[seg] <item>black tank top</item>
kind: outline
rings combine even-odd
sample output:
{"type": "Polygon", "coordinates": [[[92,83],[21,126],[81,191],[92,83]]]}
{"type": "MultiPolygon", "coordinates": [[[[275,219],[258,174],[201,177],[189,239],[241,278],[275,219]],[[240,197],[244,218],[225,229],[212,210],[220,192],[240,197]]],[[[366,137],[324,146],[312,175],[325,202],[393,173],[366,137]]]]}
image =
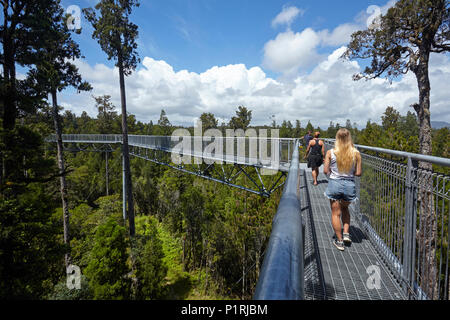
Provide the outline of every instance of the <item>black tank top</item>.
{"type": "Polygon", "coordinates": [[[313,155],[320,155],[322,154],[321,149],[322,151],[322,146],[319,145],[319,140],[315,138],[316,139],[314,139],[316,143],[315,144],[315,145],[311,147],[310,154],[313,155]]]}

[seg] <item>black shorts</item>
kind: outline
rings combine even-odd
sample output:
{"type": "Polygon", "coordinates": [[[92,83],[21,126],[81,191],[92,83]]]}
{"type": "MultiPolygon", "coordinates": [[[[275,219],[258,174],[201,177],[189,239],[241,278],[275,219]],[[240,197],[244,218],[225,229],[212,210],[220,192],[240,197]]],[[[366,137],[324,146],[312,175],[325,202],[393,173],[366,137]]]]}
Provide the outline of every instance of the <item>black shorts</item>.
{"type": "Polygon", "coordinates": [[[320,167],[323,163],[323,158],[321,154],[317,155],[309,155],[308,158],[307,167],[310,168],[314,169],[320,167]]]}

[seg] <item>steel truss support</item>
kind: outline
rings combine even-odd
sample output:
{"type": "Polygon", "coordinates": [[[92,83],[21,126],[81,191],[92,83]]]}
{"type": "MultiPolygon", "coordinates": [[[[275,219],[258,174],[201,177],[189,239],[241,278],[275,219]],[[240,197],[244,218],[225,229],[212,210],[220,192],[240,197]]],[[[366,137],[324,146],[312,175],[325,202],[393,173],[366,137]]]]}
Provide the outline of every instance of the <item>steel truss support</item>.
{"type": "MultiPolygon", "coordinates": [[[[284,185],[287,172],[279,171],[269,179],[263,179],[261,172],[261,168],[257,165],[245,165],[236,163],[232,164],[223,164],[215,163],[207,164],[175,165],[171,160],[171,153],[165,150],[156,150],[134,146],[130,146],[130,155],[165,166],[212,181],[220,183],[266,197],[270,197],[271,194],[284,185]],[[237,183],[238,177],[243,175],[246,177],[250,186],[243,186],[237,183]]],[[[109,153],[113,152],[122,145],[105,143],[106,144],[82,143],[66,143],[64,147],[64,151],[75,152],[102,152],[109,153]]]]}
{"type": "Polygon", "coordinates": [[[105,143],[106,144],[99,144],[77,143],[67,143],[69,144],[64,144],[64,151],[75,152],[108,152],[106,153],[114,152],[117,148],[118,145],[105,143]]]}
{"type": "Polygon", "coordinates": [[[182,172],[190,174],[212,181],[220,183],[256,194],[264,197],[268,197],[279,188],[285,184],[286,172],[279,171],[269,179],[263,179],[260,170],[257,166],[237,164],[233,164],[227,165],[216,163],[207,164],[203,163],[199,164],[177,165],[171,162],[170,153],[163,150],[154,150],[145,148],[130,146],[130,155],[149,161],[175,169],[182,172]],[[241,175],[245,175],[250,182],[251,187],[243,186],[238,184],[237,179],[241,175]],[[268,182],[264,180],[271,180],[268,182]]]}

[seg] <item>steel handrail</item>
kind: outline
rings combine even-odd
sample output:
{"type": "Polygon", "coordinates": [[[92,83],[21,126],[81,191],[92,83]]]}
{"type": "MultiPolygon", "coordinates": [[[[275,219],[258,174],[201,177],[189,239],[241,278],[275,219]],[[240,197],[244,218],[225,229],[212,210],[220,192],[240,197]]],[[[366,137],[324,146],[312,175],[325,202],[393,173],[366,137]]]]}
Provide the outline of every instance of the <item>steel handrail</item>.
{"type": "Polygon", "coordinates": [[[297,195],[299,181],[298,177],[299,173],[299,141],[297,140],[295,146],[289,171],[281,199],[278,206],[277,212],[273,220],[272,229],[264,260],[255,291],[253,299],[258,300],[304,300],[304,285],[303,234],[300,201],[297,195]]]}
{"type": "MultiPolygon", "coordinates": [[[[450,167],[450,158],[445,158],[439,157],[420,154],[413,153],[401,151],[368,146],[355,144],[356,148],[375,152],[379,152],[395,156],[407,158],[411,158],[411,160],[414,160],[428,162],[438,165],[450,167]]],[[[322,140],[330,143],[334,143],[335,139],[330,139],[326,138],[322,140]]]]}

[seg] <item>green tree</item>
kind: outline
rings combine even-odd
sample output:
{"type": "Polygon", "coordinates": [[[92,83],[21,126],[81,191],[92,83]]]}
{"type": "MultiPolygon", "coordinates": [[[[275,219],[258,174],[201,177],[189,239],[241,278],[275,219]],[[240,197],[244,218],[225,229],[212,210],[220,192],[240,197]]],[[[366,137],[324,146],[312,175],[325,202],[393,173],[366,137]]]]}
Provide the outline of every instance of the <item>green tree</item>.
{"type": "Polygon", "coordinates": [[[401,131],[407,139],[415,137],[418,139],[419,133],[418,120],[416,115],[412,112],[408,111],[406,116],[400,116],[399,122],[398,123],[398,127],[399,131],[401,131]]]}
{"type": "Polygon", "coordinates": [[[371,64],[365,68],[363,74],[354,75],[354,79],[358,80],[364,77],[370,79],[385,76],[390,79],[411,71],[415,74],[419,90],[419,102],[413,105],[419,120],[419,128],[420,152],[431,156],[430,91],[429,73],[428,69],[430,53],[435,52],[439,53],[450,50],[450,34],[447,29],[450,22],[450,10],[448,6],[448,0],[400,0],[379,19],[379,25],[352,34],[352,38],[345,56],[352,58],[371,59],[371,64]]]}
{"type": "Polygon", "coordinates": [[[250,123],[252,118],[252,111],[243,106],[239,106],[237,111],[236,112],[236,116],[231,119],[229,124],[231,128],[236,129],[241,129],[246,130],[250,123]]]}
{"type": "Polygon", "coordinates": [[[136,276],[138,283],[136,295],[136,299],[156,299],[160,298],[163,292],[163,282],[167,272],[167,267],[163,261],[164,255],[162,247],[162,243],[159,237],[155,219],[148,216],[141,216],[136,218],[136,245],[132,247],[135,252],[134,256],[136,257],[136,276]]]}
{"type": "Polygon", "coordinates": [[[92,293],[89,286],[89,283],[84,275],[81,275],[80,283],[81,289],[70,289],[67,287],[66,278],[64,277],[62,281],[61,281],[55,285],[52,292],[48,295],[47,299],[50,300],[88,300],[92,299],[92,293]]]}
{"type": "MultiPolygon", "coordinates": [[[[36,64],[36,69],[32,69],[29,73],[29,78],[35,79],[35,85],[39,91],[51,95],[52,103],[52,114],[56,136],[57,144],[57,160],[60,176],[60,189],[63,212],[64,243],[69,244],[69,214],[65,166],[63,152],[62,131],[61,122],[58,110],[57,96],[57,92],[63,90],[69,86],[75,87],[78,91],[83,90],[90,90],[93,88],[86,82],[82,81],[81,75],[79,74],[78,69],[70,60],[77,59],[81,56],[78,44],[72,40],[71,35],[64,18],[64,10],[57,1],[58,7],[54,9],[54,14],[48,17],[48,29],[42,41],[42,47],[40,51],[41,58],[36,64]]],[[[65,258],[66,268],[70,263],[70,253],[68,252],[65,258]]]]}
{"type": "Polygon", "coordinates": [[[360,135],[360,143],[361,145],[372,146],[378,146],[383,145],[380,143],[380,139],[385,136],[384,135],[381,126],[380,126],[375,123],[368,120],[366,124],[366,126],[362,131],[360,135]]]}
{"type": "Polygon", "coordinates": [[[0,2],[2,9],[2,22],[0,26],[0,40],[2,44],[0,54],[0,62],[2,66],[2,73],[0,77],[0,109],[3,130],[0,136],[1,141],[0,148],[1,165],[0,176],[0,189],[7,180],[10,173],[14,174],[17,163],[13,159],[11,150],[17,148],[15,139],[17,132],[12,132],[16,124],[16,118],[35,113],[37,109],[43,107],[42,99],[44,95],[40,92],[35,90],[28,85],[29,79],[18,80],[16,76],[16,66],[22,66],[30,69],[40,59],[39,52],[42,46],[42,40],[48,30],[48,17],[53,17],[55,12],[59,7],[59,1],[47,0],[28,1],[24,0],[5,0],[0,2]]]}
{"type": "Polygon", "coordinates": [[[314,131],[314,128],[310,121],[308,121],[308,123],[305,129],[307,133],[309,130],[313,135],[314,131]]]}
{"type": "Polygon", "coordinates": [[[202,123],[202,132],[204,132],[209,129],[213,128],[217,128],[218,124],[218,120],[215,118],[214,114],[210,113],[202,113],[200,117],[200,119],[202,123]]]}
{"type": "Polygon", "coordinates": [[[64,114],[62,116],[62,123],[61,127],[63,128],[63,132],[68,133],[78,133],[78,129],[77,120],[76,122],[77,116],[73,112],[69,110],[65,110],[64,114]]]}
{"type": "Polygon", "coordinates": [[[0,26],[0,37],[2,44],[2,51],[0,55],[0,60],[3,67],[2,78],[1,78],[3,111],[2,116],[4,129],[9,130],[13,129],[15,125],[15,120],[21,111],[29,112],[33,110],[36,104],[30,102],[25,95],[21,94],[20,88],[23,82],[16,79],[16,65],[26,66],[30,67],[40,59],[38,51],[41,47],[41,40],[46,37],[44,35],[48,30],[48,17],[53,17],[55,12],[59,7],[59,1],[49,0],[38,0],[34,1],[20,0],[1,0],[2,10],[3,22],[0,26]],[[20,103],[24,98],[26,103],[20,103]]]}
{"type": "Polygon", "coordinates": [[[122,206],[120,194],[115,194],[110,196],[101,197],[96,200],[94,204],[95,208],[83,203],[77,206],[71,210],[71,230],[72,235],[71,239],[72,255],[73,263],[83,269],[90,263],[90,253],[95,242],[95,235],[98,227],[105,224],[109,219],[113,219],[119,224],[123,222],[122,213],[122,206]]]}
{"type": "Polygon", "coordinates": [[[158,203],[158,179],[166,169],[166,167],[161,165],[146,161],[142,159],[135,159],[137,160],[134,164],[134,171],[136,174],[135,186],[136,212],[145,215],[153,214],[157,213],[158,203]]]}
{"type": "Polygon", "coordinates": [[[136,39],[138,35],[138,27],[129,21],[129,16],[132,12],[132,8],[140,6],[137,0],[124,0],[116,2],[115,0],[102,0],[96,4],[95,9],[100,12],[100,17],[97,17],[96,12],[91,8],[83,10],[88,21],[90,21],[94,29],[92,37],[98,41],[102,49],[107,55],[109,60],[114,59],[119,70],[119,76],[122,114],[122,142],[125,172],[126,193],[127,203],[127,213],[129,220],[130,235],[134,236],[135,232],[134,215],[134,207],[130,166],[128,139],[127,110],[126,107],[125,82],[124,77],[130,75],[135,69],[140,60],[137,53],[137,46],[136,39]]]}
{"type": "Polygon", "coordinates": [[[185,190],[190,182],[192,184],[191,177],[186,175],[179,171],[173,170],[167,170],[160,178],[158,182],[158,188],[159,192],[158,197],[158,217],[169,226],[169,230],[173,233],[178,235],[183,232],[183,218],[181,214],[181,195],[185,190]]]}
{"type": "Polygon", "coordinates": [[[160,117],[157,123],[158,126],[156,132],[153,134],[158,135],[162,135],[166,136],[171,134],[171,131],[172,125],[169,120],[164,109],[162,109],[160,115],[160,117]]]}
{"type": "MultiPolygon", "coordinates": [[[[63,255],[67,247],[63,245],[59,235],[62,225],[59,221],[52,218],[52,213],[55,209],[55,200],[52,195],[50,182],[54,180],[58,173],[54,171],[55,163],[51,158],[44,157],[44,147],[42,138],[36,133],[25,126],[17,125],[7,134],[9,149],[2,143],[0,147],[11,163],[15,163],[6,174],[0,195],[0,296],[6,299],[24,299],[41,298],[51,286],[47,286],[57,280],[62,272],[63,255]]],[[[5,132],[0,128],[0,135],[5,132]]]]}
{"type": "Polygon", "coordinates": [[[204,205],[205,199],[200,189],[192,185],[188,185],[181,195],[181,211],[183,218],[183,228],[185,232],[186,246],[185,250],[187,253],[187,257],[185,257],[185,266],[188,268],[198,266],[198,257],[202,249],[202,243],[203,233],[202,227],[205,223],[204,214],[204,205]]]}
{"type": "Polygon", "coordinates": [[[89,281],[89,285],[92,290],[94,299],[128,299],[130,296],[130,281],[128,277],[130,270],[127,262],[128,256],[127,252],[128,244],[126,236],[126,229],[118,224],[115,218],[112,217],[107,220],[105,224],[99,226],[95,234],[93,249],[90,254],[90,259],[87,267],[84,272],[89,281]]]}
{"type": "Polygon", "coordinates": [[[445,127],[440,129],[439,129],[434,132],[433,147],[433,155],[436,156],[440,157],[449,158],[450,156],[450,129],[449,127],[445,127]]]}
{"type": "Polygon", "coordinates": [[[334,139],[338,130],[338,128],[334,125],[333,121],[330,121],[329,127],[328,128],[326,132],[326,136],[329,138],[330,138],[334,139]]]}
{"type": "Polygon", "coordinates": [[[96,103],[96,107],[98,111],[97,119],[98,121],[99,133],[106,134],[110,134],[114,133],[114,121],[118,114],[114,111],[115,107],[110,100],[111,100],[111,95],[103,95],[101,96],[94,97],[96,103]]]}
{"type": "Polygon", "coordinates": [[[391,128],[397,128],[400,118],[400,114],[394,107],[388,106],[385,111],[381,118],[382,118],[382,125],[385,130],[387,130],[391,128]]]}
{"type": "Polygon", "coordinates": [[[292,123],[289,121],[284,120],[282,123],[280,130],[280,137],[285,138],[289,138],[293,137],[294,130],[293,129],[292,123]]]}
{"type": "Polygon", "coordinates": [[[300,120],[297,119],[296,122],[295,129],[294,127],[293,137],[296,138],[300,138],[301,136],[301,132],[302,130],[300,120]]]}
{"type": "MultiPolygon", "coordinates": [[[[366,67],[362,75],[354,75],[355,80],[365,77],[370,79],[385,76],[390,79],[412,71],[416,78],[419,91],[419,102],[412,105],[418,115],[419,125],[419,137],[420,153],[427,155],[432,155],[432,133],[430,121],[430,94],[429,67],[430,53],[450,52],[450,34],[449,30],[450,18],[450,8],[448,0],[400,0],[383,15],[379,19],[378,25],[365,30],[354,33],[345,55],[351,58],[371,59],[371,65],[366,67]]],[[[432,188],[432,180],[424,182],[426,186],[419,191],[420,213],[421,211],[420,223],[429,231],[418,233],[419,241],[425,245],[433,245],[436,234],[433,198],[426,190],[432,188]]],[[[431,297],[437,291],[436,268],[434,247],[428,258],[426,256],[426,262],[429,267],[422,279],[423,287],[426,293],[431,297]]],[[[420,161],[418,166],[424,170],[432,170],[432,163],[420,161]]]]}
{"type": "Polygon", "coordinates": [[[77,118],[77,125],[80,129],[80,134],[81,132],[86,133],[92,133],[96,132],[93,129],[93,119],[88,115],[86,111],[83,111],[80,116],[80,117],[77,118]],[[82,127],[82,131],[81,129],[82,127]]]}
{"type": "MultiPolygon", "coordinates": [[[[50,288],[50,284],[55,282],[63,275],[61,266],[66,249],[60,238],[60,230],[61,226],[58,221],[52,218],[53,202],[42,183],[31,183],[21,189],[21,193],[9,198],[0,197],[0,299],[37,299],[44,298],[50,288]]],[[[11,193],[13,188],[7,188],[4,193],[11,193]]]]}

